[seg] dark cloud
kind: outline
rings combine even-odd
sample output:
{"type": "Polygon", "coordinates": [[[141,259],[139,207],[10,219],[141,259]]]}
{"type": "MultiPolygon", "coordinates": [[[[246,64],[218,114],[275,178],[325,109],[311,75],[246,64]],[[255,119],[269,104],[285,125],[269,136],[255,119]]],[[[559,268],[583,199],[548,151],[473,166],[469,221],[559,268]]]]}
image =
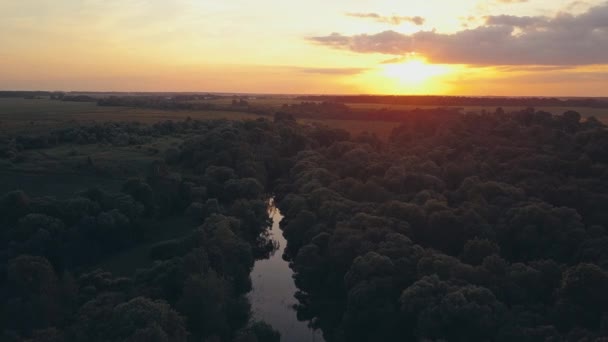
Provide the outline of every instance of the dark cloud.
{"type": "Polygon", "coordinates": [[[503,25],[524,28],[534,26],[538,26],[547,24],[548,19],[544,17],[519,16],[505,15],[500,15],[498,16],[489,16],[485,17],[486,25],[503,25]]]}
{"type": "Polygon", "coordinates": [[[392,58],[382,61],[381,64],[396,64],[401,63],[407,61],[408,58],[406,57],[395,57],[393,58],[392,58]]]}
{"type": "Polygon", "coordinates": [[[461,26],[464,28],[469,28],[470,25],[477,21],[477,17],[473,16],[467,16],[465,17],[459,17],[459,19],[461,22],[461,26]]]}
{"type": "MultiPolygon", "coordinates": [[[[581,82],[590,83],[603,83],[608,82],[608,72],[597,72],[575,71],[570,72],[566,71],[557,73],[553,72],[548,72],[540,74],[533,73],[519,74],[508,74],[494,78],[495,79],[500,79],[513,84],[559,84],[570,83],[572,84],[581,82]]],[[[482,84],[488,80],[485,77],[478,80],[482,84]]],[[[467,79],[467,82],[475,82],[475,79],[467,79]]],[[[460,82],[463,80],[455,80],[453,82],[460,82]]]]}
{"type": "Polygon", "coordinates": [[[335,75],[354,75],[362,73],[370,69],[365,68],[312,68],[298,67],[294,67],[295,70],[304,73],[316,74],[335,75]]]}
{"type": "Polygon", "coordinates": [[[419,26],[424,24],[425,19],[419,16],[383,16],[379,14],[375,13],[346,13],[346,15],[351,17],[367,19],[371,19],[377,22],[390,24],[394,25],[398,25],[405,22],[409,22],[419,26]]]}
{"type": "Polygon", "coordinates": [[[576,67],[569,65],[515,65],[517,66],[510,65],[501,66],[497,67],[498,70],[506,72],[542,72],[555,71],[572,70],[576,67]]]}
{"type": "Polygon", "coordinates": [[[577,82],[585,82],[604,83],[608,82],[608,72],[582,72],[578,72],[564,73],[554,73],[543,75],[543,77],[534,77],[534,75],[523,75],[511,78],[516,81],[533,83],[536,82],[558,83],[577,82]]]}
{"type": "Polygon", "coordinates": [[[360,53],[378,53],[392,55],[420,54],[436,63],[486,65],[583,65],[608,63],[608,1],[602,5],[591,8],[585,13],[578,15],[563,13],[551,18],[540,17],[494,16],[486,18],[486,23],[476,28],[463,30],[452,34],[444,34],[433,31],[422,31],[408,35],[389,30],[375,34],[366,34],[347,36],[336,33],[326,36],[307,38],[312,42],[338,49],[344,49],[360,53]]]}

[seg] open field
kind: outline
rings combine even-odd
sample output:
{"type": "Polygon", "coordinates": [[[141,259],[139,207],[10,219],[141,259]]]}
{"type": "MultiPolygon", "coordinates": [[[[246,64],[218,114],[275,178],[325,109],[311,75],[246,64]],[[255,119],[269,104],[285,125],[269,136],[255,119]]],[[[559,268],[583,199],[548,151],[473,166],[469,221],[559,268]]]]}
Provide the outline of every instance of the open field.
{"type": "MultiPolygon", "coordinates": [[[[250,113],[234,111],[197,111],[148,109],[121,107],[103,107],[91,102],[70,102],[47,100],[48,99],[35,100],[11,98],[0,98],[0,132],[7,133],[27,133],[38,132],[53,128],[66,127],[83,123],[110,121],[136,121],[150,123],[166,120],[182,120],[188,117],[203,120],[223,119],[238,120],[256,119],[263,116],[250,113]]],[[[398,123],[392,122],[374,122],[355,120],[325,120],[303,119],[300,122],[311,123],[320,123],[330,126],[344,129],[354,134],[367,131],[385,138],[398,123]]],[[[274,98],[269,99],[264,98],[257,100],[253,100],[252,104],[262,103],[278,110],[285,101],[291,103],[300,103],[292,99],[274,98]]],[[[217,100],[227,102],[229,100],[217,100]]]]}
{"type": "Polygon", "coordinates": [[[51,169],[56,173],[68,173],[77,170],[94,172],[101,175],[108,174],[129,176],[145,174],[147,166],[151,161],[163,156],[165,151],[170,147],[177,147],[183,140],[182,138],[165,136],[141,145],[118,146],[99,144],[89,144],[85,145],[73,144],[64,144],[42,149],[25,150],[21,154],[21,160],[17,163],[8,163],[4,160],[0,160],[0,166],[5,170],[33,173],[44,173],[51,169]]]}
{"type": "MultiPolygon", "coordinates": [[[[496,110],[496,106],[461,106],[407,105],[392,105],[373,103],[346,103],[346,105],[356,112],[381,109],[394,110],[434,109],[438,107],[447,108],[456,108],[460,109],[462,113],[487,111],[492,112],[496,110]]],[[[608,109],[604,108],[574,107],[535,107],[535,109],[550,112],[554,114],[561,114],[566,111],[571,110],[577,111],[584,117],[588,117],[593,116],[602,121],[608,122],[608,109]]],[[[283,104],[298,104],[304,102],[293,97],[275,97],[270,96],[266,97],[255,97],[246,100],[250,105],[269,108],[273,108],[279,110],[283,104]]],[[[209,103],[217,105],[231,105],[232,98],[220,98],[222,99],[194,101],[200,103],[209,103]]],[[[501,106],[507,112],[519,111],[526,108],[521,106],[501,106]]],[[[346,124],[350,127],[356,127],[357,125],[346,124]]]]}
{"type": "Polygon", "coordinates": [[[92,102],[72,102],[56,101],[45,99],[35,100],[12,98],[0,98],[0,131],[5,132],[9,131],[13,132],[35,131],[55,127],[63,127],[76,123],[112,121],[134,121],[150,123],[166,120],[182,120],[188,117],[202,120],[225,119],[249,119],[258,117],[257,115],[243,112],[209,111],[189,111],[167,110],[148,109],[121,107],[106,107],[98,106],[92,102]]]}
{"type": "MultiPolygon", "coordinates": [[[[536,110],[540,110],[550,112],[554,114],[561,114],[566,111],[571,110],[577,111],[584,117],[588,117],[593,116],[602,121],[608,122],[608,109],[603,108],[571,107],[535,107],[536,110]]],[[[353,104],[348,104],[348,106],[356,110],[374,110],[378,109],[397,110],[430,109],[436,108],[439,106],[397,105],[391,105],[367,103],[355,103],[353,104]]],[[[484,110],[491,112],[495,111],[497,107],[479,106],[453,107],[445,106],[441,108],[460,108],[462,112],[480,112],[484,110]]],[[[502,108],[507,112],[519,111],[526,108],[519,106],[503,106],[502,108]]]]}
{"type": "MultiPolygon", "coordinates": [[[[0,132],[7,133],[31,133],[59,127],[67,127],[83,123],[107,121],[136,121],[150,123],[166,120],[182,120],[190,117],[194,119],[207,120],[220,119],[241,120],[254,119],[262,116],[241,111],[188,110],[169,110],[121,107],[109,107],[99,106],[91,102],[68,102],[43,99],[0,98],[0,132]]],[[[393,122],[329,119],[325,120],[311,119],[299,119],[305,123],[320,123],[333,127],[344,129],[354,134],[366,131],[373,133],[384,139],[398,123],[393,122]]],[[[560,114],[568,110],[578,111],[584,117],[593,116],[602,121],[608,122],[608,109],[587,108],[549,107],[536,108],[556,114],[560,114]]],[[[279,110],[283,104],[294,104],[302,102],[289,97],[258,97],[248,100],[250,105],[279,110]]],[[[394,110],[431,109],[437,106],[409,106],[405,105],[361,104],[348,104],[355,111],[362,111],[383,109],[394,110]]],[[[469,106],[471,107],[458,107],[464,112],[494,111],[496,107],[469,106]]],[[[231,101],[230,97],[216,100],[198,101],[220,105],[229,105],[231,101]]],[[[506,112],[521,110],[521,107],[508,107],[502,107],[506,112]]]]}
{"type": "Polygon", "coordinates": [[[139,269],[152,266],[154,261],[149,258],[151,248],[157,243],[182,237],[193,231],[196,225],[190,217],[174,217],[158,221],[152,219],[145,223],[148,227],[144,243],[122,251],[110,256],[91,268],[91,270],[100,268],[121,276],[129,276],[139,269]]]}
{"type": "MultiPolygon", "coordinates": [[[[256,106],[279,107],[285,104],[297,104],[303,101],[299,100],[294,96],[244,96],[242,97],[236,96],[235,99],[245,98],[248,103],[256,106]]],[[[210,103],[218,105],[231,105],[233,98],[231,97],[223,97],[217,99],[207,100],[203,100],[189,101],[187,102],[200,103],[210,103]]]]}
{"type": "Polygon", "coordinates": [[[146,145],[119,147],[115,146],[98,144],[82,145],[74,145],[64,144],[54,147],[43,149],[28,150],[21,152],[22,161],[15,163],[4,159],[0,159],[0,193],[20,189],[34,196],[40,196],[51,194],[59,198],[68,197],[79,191],[95,186],[112,191],[119,191],[126,178],[135,177],[144,177],[147,173],[150,163],[155,160],[162,159],[165,151],[169,146],[179,145],[183,140],[171,137],[161,137],[146,145]]]}

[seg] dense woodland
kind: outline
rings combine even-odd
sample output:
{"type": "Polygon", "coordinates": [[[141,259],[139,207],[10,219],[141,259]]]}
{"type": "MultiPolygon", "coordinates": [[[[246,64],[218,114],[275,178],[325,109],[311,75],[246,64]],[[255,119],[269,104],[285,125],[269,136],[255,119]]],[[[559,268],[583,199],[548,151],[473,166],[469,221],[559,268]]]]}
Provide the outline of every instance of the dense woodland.
{"type": "Polygon", "coordinates": [[[200,121],[164,122],[153,125],[108,123],[68,128],[34,136],[2,137],[0,157],[13,162],[26,149],[43,149],[62,144],[89,144],[136,145],[161,136],[187,136],[179,148],[168,149],[162,159],[151,164],[147,176],[127,180],[118,194],[91,185],[69,198],[33,197],[17,189],[0,196],[0,250],[3,341],[278,341],[280,337],[267,323],[252,321],[250,305],[245,296],[251,288],[250,272],[256,259],[267,257],[275,247],[268,237],[267,201],[274,196],[285,218],[281,223],[288,244],[286,254],[295,272],[299,316],[321,329],[327,342],[432,340],[463,341],[593,341],[608,335],[608,140],[607,126],[592,118],[584,120],[575,111],[556,115],[530,110],[513,113],[458,114],[451,112],[411,112],[386,142],[370,134],[351,136],[348,132],[315,125],[299,125],[290,113],[277,113],[274,118],[245,121],[200,121]],[[150,249],[150,264],[128,276],[117,276],[96,266],[103,258],[144,243],[153,225],[173,217],[187,217],[192,228],[179,238],[157,243],[150,249]]]}
{"type": "Polygon", "coordinates": [[[579,113],[569,112],[557,117],[541,112],[526,111],[509,115],[502,113],[460,116],[413,117],[393,132],[390,142],[384,143],[369,137],[361,137],[298,153],[289,173],[276,188],[284,216],[284,233],[288,240],[300,294],[300,315],[316,321],[330,341],[444,340],[455,341],[493,340],[501,341],[588,340],[608,336],[608,253],[607,216],[608,196],[607,178],[608,133],[603,125],[592,119],[581,123],[579,113]]]}
{"type": "Polygon", "coordinates": [[[3,329],[3,341],[233,341],[276,341],[280,337],[266,323],[250,321],[250,305],[245,296],[252,286],[249,276],[254,260],[270,253],[275,246],[266,237],[269,220],[267,209],[267,181],[280,167],[270,145],[280,138],[269,131],[272,127],[270,122],[204,122],[189,120],[179,123],[167,122],[151,126],[128,124],[107,124],[56,131],[41,137],[18,137],[10,140],[4,155],[9,158],[28,148],[43,148],[68,142],[85,143],[135,144],[156,136],[189,132],[193,138],[184,142],[182,148],[166,150],[166,160],[153,163],[146,178],[126,180],[120,193],[109,193],[97,188],[74,194],[73,198],[32,197],[21,191],[11,191],[0,198],[2,278],[1,295],[4,303],[0,317],[3,329]],[[152,224],[170,216],[190,216],[192,229],[182,237],[159,243],[150,249],[151,266],[138,270],[128,277],[118,277],[94,266],[103,258],[143,242],[152,224]],[[180,169],[181,173],[171,172],[170,165],[180,169]]]}

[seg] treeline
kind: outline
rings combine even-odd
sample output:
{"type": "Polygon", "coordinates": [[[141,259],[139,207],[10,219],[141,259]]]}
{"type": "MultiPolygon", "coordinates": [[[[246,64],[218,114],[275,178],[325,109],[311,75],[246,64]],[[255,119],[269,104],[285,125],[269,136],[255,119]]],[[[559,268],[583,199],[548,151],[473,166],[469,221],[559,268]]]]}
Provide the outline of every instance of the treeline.
{"type": "Polygon", "coordinates": [[[164,136],[183,135],[190,135],[199,133],[208,129],[210,125],[219,125],[222,121],[202,121],[189,118],[182,121],[174,121],[168,120],[149,125],[136,122],[107,122],[64,128],[55,129],[43,134],[24,134],[0,136],[0,158],[14,159],[23,151],[27,150],[51,148],[66,144],[73,145],[81,145],[100,144],[118,146],[140,145],[151,142],[156,138],[164,136]]]}
{"type": "MultiPolygon", "coordinates": [[[[233,100],[232,105],[220,105],[212,103],[198,102],[192,102],[200,98],[199,96],[180,95],[172,97],[152,96],[126,96],[122,97],[114,96],[104,98],[97,100],[97,106],[118,106],[125,107],[148,108],[170,110],[204,110],[227,111],[234,111],[234,107],[239,107],[239,111],[245,111],[258,114],[269,114],[264,111],[250,107],[247,101],[242,99],[238,100],[233,100]]],[[[208,100],[207,96],[203,98],[208,100]]]]}
{"type": "Polygon", "coordinates": [[[37,97],[49,97],[56,96],[56,99],[60,99],[64,96],[74,97],[78,96],[82,96],[93,99],[108,95],[111,97],[163,97],[167,98],[168,97],[183,101],[219,99],[226,96],[211,94],[185,93],[164,93],[142,92],[74,92],[52,91],[0,91],[0,98],[14,98],[37,97]]]}
{"type": "Polygon", "coordinates": [[[211,110],[216,109],[214,104],[206,103],[194,103],[175,99],[171,97],[149,96],[126,96],[122,97],[114,96],[100,99],[96,102],[100,106],[113,106],[132,107],[143,108],[166,109],[193,110],[197,109],[206,110],[211,110]]]}
{"type": "Polygon", "coordinates": [[[44,134],[24,134],[14,135],[8,134],[0,137],[0,159],[6,159],[19,162],[24,151],[35,149],[42,149],[51,148],[66,144],[73,145],[104,144],[116,146],[140,145],[151,141],[157,137],[194,131],[202,127],[202,123],[190,119],[183,122],[164,121],[150,126],[135,122],[110,122],[56,129],[44,134]]]}
{"type": "Polygon", "coordinates": [[[370,103],[392,105],[409,105],[432,106],[484,106],[495,107],[506,106],[529,107],[577,107],[600,108],[608,108],[608,100],[593,98],[570,98],[566,99],[537,97],[470,97],[448,96],[427,96],[405,95],[401,96],[397,95],[345,95],[343,96],[303,96],[296,98],[303,101],[331,102],[350,103],[370,103]]]}
{"type": "Polygon", "coordinates": [[[38,91],[0,91],[0,98],[12,98],[35,99],[40,99],[47,98],[53,100],[57,100],[75,102],[95,102],[99,99],[88,95],[60,92],[38,91]]]}
{"type": "Polygon", "coordinates": [[[482,115],[434,116],[422,115],[410,117],[393,132],[389,142],[383,142],[366,135],[297,154],[288,175],[276,185],[278,205],[285,217],[281,224],[288,243],[287,249],[299,289],[299,317],[312,320],[323,330],[326,341],[393,341],[416,340],[481,341],[594,341],[608,336],[608,231],[608,214],[608,130],[594,118],[581,122],[579,113],[569,112],[559,116],[529,110],[511,114],[499,112],[482,115]]]}
{"type": "Polygon", "coordinates": [[[281,112],[296,118],[304,118],[324,120],[324,119],[345,120],[378,121],[389,121],[394,122],[407,121],[419,116],[433,116],[437,115],[446,116],[459,114],[459,110],[446,108],[424,109],[402,110],[382,109],[355,110],[343,103],[323,101],[325,102],[303,102],[296,104],[284,104],[281,108],[281,112]]]}
{"type": "Polygon", "coordinates": [[[156,97],[175,98],[181,100],[206,100],[219,99],[224,97],[228,97],[228,95],[221,95],[209,93],[200,93],[178,92],[78,92],[78,94],[88,95],[93,96],[98,96],[102,95],[118,97],[134,97],[138,96],[151,97],[156,97]]]}
{"type": "Polygon", "coordinates": [[[52,93],[53,92],[44,91],[0,91],[0,98],[28,98],[49,97],[52,93]]]}
{"type": "Polygon", "coordinates": [[[72,95],[61,93],[57,93],[59,94],[52,94],[50,99],[54,99],[69,102],[97,102],[98,100],[97,98],[86,95],[72,95]]]}

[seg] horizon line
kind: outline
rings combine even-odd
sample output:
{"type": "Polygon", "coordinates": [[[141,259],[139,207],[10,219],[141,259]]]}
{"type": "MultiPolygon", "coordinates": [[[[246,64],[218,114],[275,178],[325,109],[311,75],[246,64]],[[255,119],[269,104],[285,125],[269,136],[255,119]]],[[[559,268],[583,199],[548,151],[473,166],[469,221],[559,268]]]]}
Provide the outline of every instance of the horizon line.
{"type": "Polygon", "coordinates": [[[134,90],[128,91],[78,90],[42,90],[0,89],[0,92],[49,92],[102,94],[191,94],[202,95],[206,94],[215,95],[250,95],[273,96],[378,96],[411,97],[463,97],[496,98],[543,98],[596,99],[608,99],[608,96],[582,96],[560,95],[470,95],[426,94],[398,94],[376,93],[286,93],[264,92],[236,92],[214,91],[138,91],[134,90]]]}

